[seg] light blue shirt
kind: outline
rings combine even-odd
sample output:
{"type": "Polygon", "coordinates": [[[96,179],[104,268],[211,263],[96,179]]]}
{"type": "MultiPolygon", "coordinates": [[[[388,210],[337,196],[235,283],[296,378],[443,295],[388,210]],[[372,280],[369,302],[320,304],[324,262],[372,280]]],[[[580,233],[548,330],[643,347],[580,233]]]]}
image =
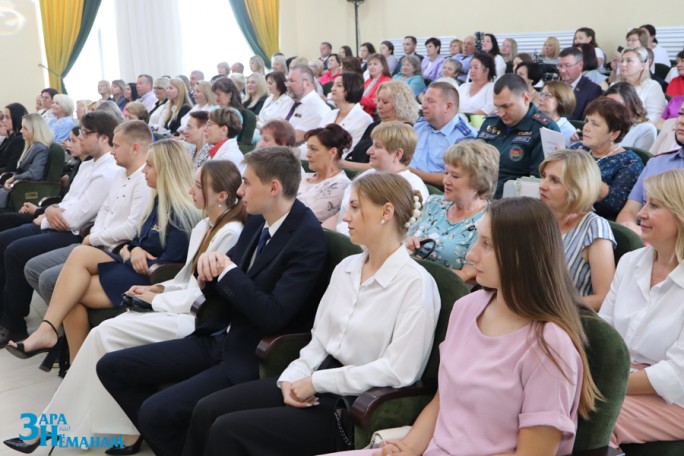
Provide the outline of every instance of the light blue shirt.
{"type": "Polygon", "coordinates": [[[445,164],[443,158],[444,152],[452,145],[466,139],[474,139],[477,135],[477,131],[469,125],[462,115],[458,114],[439,130],[435,130],[422,116],[413,127],[418,137],[417,146],[412,160],[410,166],[420,171],[432,173],[441,173],[445,171],[445,164]]]}
{"type": "Polygon", "coordinates": [[[69,139],[71,130],[77,125],[72,117],[67,116],[59,119],[54,118],[53,120],[48,121],[48,126],[52,132],[54,137],[54,142],[58,144],[65,140],[69,139]]]}
{"type": "Polygon", "coordinates": [[[660,174],[673,169],[684,169],[684,146],[677,151],[661,154],[651,158],[641,173],[628,198],[637,202],[642,205],[645,204],[646,196],[643,184],[645,179],[651,176],[660,174]]]}

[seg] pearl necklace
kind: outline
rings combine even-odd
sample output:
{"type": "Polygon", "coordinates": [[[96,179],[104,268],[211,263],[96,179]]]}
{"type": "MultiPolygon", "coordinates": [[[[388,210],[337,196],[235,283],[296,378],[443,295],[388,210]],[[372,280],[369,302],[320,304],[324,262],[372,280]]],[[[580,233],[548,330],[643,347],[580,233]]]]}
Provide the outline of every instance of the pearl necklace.
{"type": "Polygon", "coordinates": [[[599,163],[603,160],[613,155],[621,148],[620,144],[617,144],[612,148],[608,154],[602,157],[596,157],[592,152],[592,155],[596,160],[597,165],[599,163]]]}

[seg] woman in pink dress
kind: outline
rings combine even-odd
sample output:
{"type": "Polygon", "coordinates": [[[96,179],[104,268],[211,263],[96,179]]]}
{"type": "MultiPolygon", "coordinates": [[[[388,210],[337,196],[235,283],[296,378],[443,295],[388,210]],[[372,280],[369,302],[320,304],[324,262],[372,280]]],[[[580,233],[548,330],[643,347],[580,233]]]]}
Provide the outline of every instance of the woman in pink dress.
{"type": "Polygon", "coordinates": [[[476,271],[476,280],[484,288],[459,300],[453,307],[445,340],[440,346],[439,390],[403,439],[389,442],[381,449],[344,453],[359,455],[380,455],[469,456],[533,454],[537,456],[565,455],[572,452],[578,415],[586,416],[593,408],[598,393],[589,373],[584,345],[586,338],[583,332],[578,311],[581,302],[568,275],[560,234],[551,211],[540,201],[527,198],[513,198],[494,202],[478,225],[478,241],[467,256],[476,271]]]}

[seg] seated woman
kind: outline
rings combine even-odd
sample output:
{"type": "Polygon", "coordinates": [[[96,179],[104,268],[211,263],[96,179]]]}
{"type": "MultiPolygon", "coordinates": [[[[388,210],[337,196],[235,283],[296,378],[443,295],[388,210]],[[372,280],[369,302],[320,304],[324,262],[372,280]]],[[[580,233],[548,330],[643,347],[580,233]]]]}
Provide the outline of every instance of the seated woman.
{"type": "Polygon", "coordinates": [[[542,59],[542,63],[546,64],[557,65],[559,62],[559,54],[561,50],[559,40],[555,37],[548,37],[545,41],[543,46],[542,59]]]}
{"type": "Polygon", "coordinates": [[[565,139],[566,147],[579,140],[575,127],[571,124],[567,118],[574,110],[576,103],[576,99],[572,87],[566,83],[559,81],[547,81],[539,95],[539,110],[544,114],[551,118],[558,126],[565,139]]]}
{"type": "Polygon", "coordinates": [[[595,48],[589,43],[584,43],[577,46],[582,52],[583,70],[582,75],[594,83],[598,85],[605,91],[608,87],[608,77],[599,70],[598,60],[596,55],[595,48]]]}
{"type": "Polygon", "coordinates": [[[604,66],[605,61],[605,54],[598,45],[595,32],[593,29],[586,27],[582,27],[577,29],[574,35],[572,43],[573,47],[578,47],[582,44],[587,43],[591,45],[594,48],[598,63],[599,68],[604,66]]]}
{"type": "Polygon", "coordinates": [[[506,71],[506,63],[502,55],[501,55],[496,37],[490,33],[485,33],[482,42],[482,51],[486,53],[494,60],[495,69],[494,80],[504,75],[506,71]]]}
{"type": "MultiPolygon", "coordinates": [[[[422,59],[421,66],[421,72],[416,74],[420,74],[425,78],[429,80],[435,80],[439,78],[442,72],[441,69],[444,61],[444,57],[440,55],[441,45],[441,40],[435,37],[431,37],[425,41],[426,56],[422,59]]],[[[407,61],[405,57],[404,62],[407,61]]]]}
{"type": "Polygon", "coordinates": [[[139,98],[137,90],[137,86],[135,82],[130,82],[132,83],[127,83],[125,88],[124,89],[124,98],[126,102],[127,103],[136,101],[139,98]]]}
{"type": "Polygon", "coordinates": [[[439,310],[439,297],[435,282],[425,269],[411,259],[402,241],[419,200],[404,179],[396,175],[378,173],[359,178],[353,184],[350,208],[344,219],[349,224],[352,242],[366,247],[366,252],[345,258],[336,268],[317,311],[311,341],[279,377],[249,382],[220,391],[202,399],[195,408],[185,444],[184,455],[248,454],[252,455],[281,454],[311,455],[335,450],[334,439],[338,432],[334,416],[335,404],[340,396],[355,396],[374,386],[400,387],[412,384],[421,376],[431,348],[439,310]]]}
{"type": "Polygon", "coordinates": [[[369,76],[364,85],[364,91],[363,96],[360,102],[364,109],[369,115],[373,116],[376,112],[377,106],[375,99],[377,90],[382,83],[391,80],[391,76],[389,70],[385,57],[380,54],[373,54],[368,57],[367,63],[369,76]]]}
{"type": "Polygon", "coordinates": [[[124,120],[128,121],[131,120],[139,120],[145,122],[147,125],[149,122],[149,113],[143,104],[139,102],[134,101],[126,104],[126,108],[123,114],[124,120]]]}
{"type": "Polygon", "coordinates": [[[53,97],[51,108],[53,116],[48,122],[48,126],[53,133],[54,141],[59,144],[69,138],[70,130],[77,125],[73,117],[75,106],[73,101],[69,96],[62,94],[58,94],[53,97]]]}
{"type": "Polygon", "coordinates": [[[445,172],[443,181],[444,187],[444,195],[431,195],[426,202],[421,216],[409,229],[409,237],[406,242],[408,248],[420,256],[448,267],[465,282],[475,278],[475,271],[471,265],[466,263],[466,255],[478,239],[476,227],[484,214],[495,191],[497,182],[500,154],[496,148],[479,140],[461,142],[447,149],[444,154],[445,172]],[[423,240],[434,240],[434,250],[424,252],[419,243],[423,240]]]}
{"type": "Polygon", "coordinates": [[[448,78],[456,80],[457,84],[462,84],[456,77],[460,74],[462,67],[462,63],[454,58],[446,58],[442,67],[442,78],[448,78]]]}
{"type": "Polygon", "coordinates": [[[563,240],[563,244],[570,276],[585,304],[597,311],[608,292],[615,268],[613,250],[616,244],[611,228],[607,221],[590,210],[600,191],[600,175],[598,167],[592,158],[585,154],[570,150],[561,150],[550,155],[540,166],[540,198],[552,211],[558,223],[563,240]]]}
{"type": "Polygon", "coordinates": [[[595,160],[600,169],[602,182],[599,196],[594,205],[594,211],[599,215],[606,218],[614,219],[626,203],[628,196],[642,171],[644,167],[643,161],[633,152],[622,147],[620,143],[625,134],[631,128],[632,120],[627,115],[624,106],[614,100],[603,97],[599,97],[587,106],[585,112],[586,118],[583,130],[582,142],[571,145],[571,149],[581,148],[588,151],[595,160]]]}
{"type": "Polygon", "coordinates": [[[666,92],[668,96],[673,98],[679,96],[684,95],[684,50],[683,50],[677,54],[676,59],[676,74],[669,82],[666,92]]]}
{"type": "Polygon", "coordinates": [[[679,111],[680,107],[684,104],[684,95],[679,95],[671,98],[662,113],[656,124],[657,130],[662,130],[666,120],[672,119],[676,119],[679,115],[679,111]]]}
{"type": "Polygon", "coordinates": [[[657,130],[655,126],[649,122],[646,111],[636,91],[632,85],[624,82],[619,82],[612,85],[603,95],[618,102],[624,106],[628,113],[628,116],[632,118],[633,124],[622,140],[620,146],[624,148],[636,147],[648,151],[651,147],[657,136],[657,130]]]}
{"type": "Polygon", "coordinates": [[[17,163],[24,149],[25,145],[24,137],[21,133],[22,123],[22,118],[28,114],[26,108],[19,103],[10,103],[4,107],[3,112],[4,116],[2,122],[7,132],[7,137],[0,145],[0,173],[16,171],[17,163]]]}
{"type": "Polygon", "coordinates": [[[469,74],[470,81],[463,84],[458,87],[459,99],[459,112],[465,114],[476,114],[480,115],[491,116],[496,113],[496,109],[494,105],[494,94],[493,90],[496,77],[496,68],[493,59],[487,54],[480,52],[476,52],[471,60],[469,74]]]}
{"type": "Polygon", "coordinates": [[[387,61],[390,74],[394,74],[398,63],[398,60],[394,54],[394,44],[390,41],[386,40],[382,41],[378,49],[379,53],[385,57],[387,61]]]}
{"type": "Polygon", "coordinates": [[[120,80],[112,80],[112,99],[117,105],[122,112],[123,112],[126,105],[127,101],[124,95],[126,84],[124,81],[119,79],[120,80]]]}
{"type": "Polygon", "coordinates": [[[305,136],[307,147],[307,158],[311,172],[306,174],[301,181],[297,195],[298,199],[312,210],[317,219],[322,222],[339,211],[344,192],[350,182],[344,171],[340,169],[339,164],[343,151],[351,146],[351,135],[339,125],[333,123],[326,126],[308,131],[305,136]]]}
{"type": "Polygon", "coordinates": [[[528,92],[530,96],[530,102],[535,104],[537,107],[539,104],[539,93],[536,88],[537,84],[542,80],[544,73],[542,66],[535,62],[522,62],[515,68],[514,72],[524,80],[528,87],[528,92]]]}
{"type": "Polygon", "coordinates": [[[328,56],[327,65],[327,69],[322,75],[319,81],[322,86],[333,82],[336,77],[340,75],[342,70],[340,58],[338,54],[333,53],[328,56]]]}
{"type": "Polygon", "coordinates": [[[15,182],[25,180],[40,180],[44,178],[49,154],[49,147],[53,141],[53,135],[47,124],[38,113],[25,115],[21,121],[21,134],[24,140],[24,149],[18,161],[16,171],[4,183],[3,188],[0,188],[0,208],[6,208],[9,195],[15,182]]]}
{"type": "Polygon", "coordinates": [[[182,137],[185,143],[185,147],[189,149],[194,169],[199,169],[209,158],[208,152],[210,147],[206,141],[206,128],[209,117],[207,111],[195,111],[189,113],[189,119],[186,126],[183,130],[182,137]]]}
{"type": "Polygon", "coordinates": [[[518,54],[518,48],[517,41],[512,38],[507,38],[503,40],[501,48],[501,55],[507,64],[512,63],[513,58],[518,54]]]}
{"type": "Polygon", "coordinates": [[[161,140],[150,146],[143,172],[148,185],[152,190],[148,204],[137,236],[113,255],[94,247],[83,245],[75,249],[70,255],[57,281],[53,295],[42,323],[34,333],[22,342],[10,342],[7,349],[17,356],[25,358],[46,351],[58,342],[58,329],[64,322],[71,360],[76,356],[90,329],[87,309],[121,307],[121,294],[134,285],[147,285],[149,269],[153,264],[185,261],[190,231],[200,218],[185,189],[192,185],[192,168],[187,152],[176,140],[161,140]]]}
{"type": "Polygon", "coordinates": [[[334,454],[341,456],[373,456],[393,454],[435,456],[511,456],[515,454],[542,456],[566,455],[573,451],[578,414],[586,418],[597,400],[598,392],[590,374],[585,347],[586,339],[578,312],[579,302],[565,266],[560,236],[552,214],[540,201],[527,198],[513,198],[495,201],[477,226],[478,239],[468,256],[476,271],[476,281],[484,288],[461,299],[453,306],[445,339],[440,346],[439,386],[434,398],[422,411],[406,436],[400,440],[390,442],[380,450],[366,450],[334,454]]]}
{"type": "MultiPolygon", "coordinates": [[[[414,191],[419,193],[424,201],[428,200],[429,193],[425,183],[408,168],[413,157],[417,143],[417,136],[411,125],[396,121],[387,121],[379,124],[371,133],[372,144],[367,151],[370,168],[357,177],[375,173],[394,173],[400,175],[408,181],[414,191]]],[[[339,212],[324,222],[324,227],[349,236],[348,225],[343,219],[349,207],[351,195],[351,187],[347,187],[344,192],[339,212]]]]}
{"type": "Polygon", "coordinates": [[[684,170],[673,170],[645,179],[646,203],[638,214],[641,224],[641,237],[648,246],[625,254],[620,261],[608,295],[598,314],[614,327],[625,339],[633,364],[627,385],[627,395],[613,432],[612,447],[625,443],[639,443],[657,441],[684,440],[684,360],[682,356],[684,316],[684,287],[681,281],[684,265],[684,170]]]}
{"type": "Polygon", "coordinates": [[[372,123],[368,126],[357,144],[341,163],[342,168],[364,171],[370,168],[368,150],[373,142],[371,135],[373,130],[383,122],[397,121],[412,125],[416,122],[420,108],[407,84],[397,81],[388,81],[381,84],[376,93],[377,113],[380,120],[372,123]]]}
{"type": "Polygon", "coordinates": [[[343,151],[343,158],[345,158],[360,140],[364,132],[373,121],[372,117],[366,113],[360,103],[363,95],[364,85],[362,76],[358,73],[350,72],[344,72],[335,78],[330,94],[336,108],[324,116],[319,125],[322,128],[329,124],[334,123],[339,125],[345,129],[352,137],[352,141],[351,148],[343,151]]]}
{"type": "Polygon", "coordinates": [[[242,123],[238,111],[231,108],[220,108],[209,113],[209,117],[206,126],[205,132],[207,143],[211,145],[207,152],[209,159],[216,160],[228,160],[232,162],[237,166],[241,173],[245,171],[242,163],[243,155],[238,146],[237,138],[242,128],[242,123]]]}
{"type": "Polygon", "coordinates": [[[252,73],[247,79],[245,94],[243,98],[243,104],[246,109],[248,109],[258,116],[268,96],[268,90],[266,80],[264,75],[260,73],[252,73]]]}
{"type": "Polygon", "coordinates": [[[173,79],[169,80],[169,85],[166,89],[167,102],[168,106],[165,115],[162,120],[164,129],[174,136],[178,136],[178,130],[181,125],[181,120],[190,110],[192,106],[190,101],[185,83],[180,79],[173,79]]]}
{"type": "Polygon", "coordinates": [[[633,85],[646,110],[649,121],[655,124],[665,107],[667,103],[665,96],[661,87],[657,82],[651,79],[650,72],[648,65],[648,52],[642,47],[623,50],[619,67],[620,72],[618,82],[626,82],[633,85]]]}
{"type": "Polygon", "coordinates": [[[193,94],[196,103],[186,115],[182,117],[180,131],[184,131],[188,124],[192,112],[201,111],[209,112],[218,109],[214,95],[211,89],[211,83],[208,81],[202,80],[196,82],[193,94]]]}
{"type": "MultiPolygon", "coordinates": [[[[246,213],[237,191],[241,183],[241,176],[235,165],[226,161],[210,161],[197,170],[195,181],[189,192],[196,207],[204,212],[207,217],[199,222],[192,231],[185,265],[173,279],[159,284],[148,286],[133,286],[127,293],[150,303],[155,312],[127,312],[115,318],[107,320],[91,330],[67,374],[44,413],[64,413],[69,416],[70,436],[88,437],[96,433],[117,434],[128,434],[135,433],[130,422],[102,386],[95,372],[95,364],[105,353],[126,348],[167,340],[185,337],[195,329],[194,316],[190,312],[192,304],[201,293],[194,275],[200,255],[206,251],[226,252],[235,244],[241,232],[246,213]]],[[[40,440],[23,441],[23,446],[16,438],[4,442],[15,450],[30,449],[40,440]]]]}
{"type": "Polygon", "coordinates": [[[270,121],[263,126],[261,130],[261,136],[260,140],[256,146],[256,149],[266,148],[264,147],[282,146],[293,147],[296,142],[295,130],[289,122],[280,119],[270,121]]]}
{"type": "Polygon", "coordinates": [[[426,87],[421,69],[421,61],[416,55],[406,55],[402,61],[402,65],[398,74],[394,75],[393,79],[401,81],[408,85],[413,92],[415,97],[416,96],[427,88],[426,87]]]}
{"type": "Polygon", "coordinates": [[[286,79],[284,73],[274,71],[266,75],[266,79],[268,90],[270,94],[266,100],[259,114],[257,124],[257,128],[261,129],[268,121],[276,119],[284,119],[291,108],[294,102],[287,94],[286,79]]]}
{"type": "Polygon", "coordinates": [[[257,55],[251,56],[248,62],[250,70],[253,74],[256,73],[263,75],[265,75],[265,62],[263,58],[257,55]]]}
{"type": "Polygon", "coordinates": [[[153,90],[156,100],[154,107],[149,112],[149,119],[147,122],[151,128],[156,129],[163,128],[164,122],[163,120],[166,116],[166,111],[168,110],[169,106],[166,90],[168,88],[170,79],[166,77],[162,77],[154,80],[153,90]]]}

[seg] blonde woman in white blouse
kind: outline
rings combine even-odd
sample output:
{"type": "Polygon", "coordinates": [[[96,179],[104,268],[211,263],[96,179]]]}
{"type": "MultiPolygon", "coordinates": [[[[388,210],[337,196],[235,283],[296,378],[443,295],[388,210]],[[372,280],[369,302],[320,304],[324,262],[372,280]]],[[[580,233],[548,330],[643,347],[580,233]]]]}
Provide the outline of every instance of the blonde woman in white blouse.
{"type": "Polygon", "coordinates": [[[627,82],[633,85],[647,112],[648,119],[652,123],[656,122],[667,105],[667,101],[660,85],[655,81],[651,79],[648,64],[648,54],[645,48],[637,47],[639,48],[627,49],[622,53],[619,69],[619,81],[627,82]]]}
{"type": "Polygon", "coordinates": [[[308,150],[306,156],[311,172],[304,175],[299,187],[297,198],[312,210],[318,220],[323,222],[339,211],[345,190],[351,182],[339,165],[342,155],[342,151],[349,148],[351,143],[351,135],[339,125],[333,123],[324,127],[311,130],[305,134],[306,145],[308,150]]]}
{"type": "Polygon", "coordinates": [[[646,203],[638,214],[641,224],[641,237],[650,246],[625,254],[620,260],[609,292],[598,314],[612,325],[623,337],[631,355],[633,366],[627,385],[627,395],[613,433],[611,445],[671,440],[684,440],[684,341],[684,237],[684,170],[678,169],[650,177],[644,183],[647,195],[646,203]]]}

